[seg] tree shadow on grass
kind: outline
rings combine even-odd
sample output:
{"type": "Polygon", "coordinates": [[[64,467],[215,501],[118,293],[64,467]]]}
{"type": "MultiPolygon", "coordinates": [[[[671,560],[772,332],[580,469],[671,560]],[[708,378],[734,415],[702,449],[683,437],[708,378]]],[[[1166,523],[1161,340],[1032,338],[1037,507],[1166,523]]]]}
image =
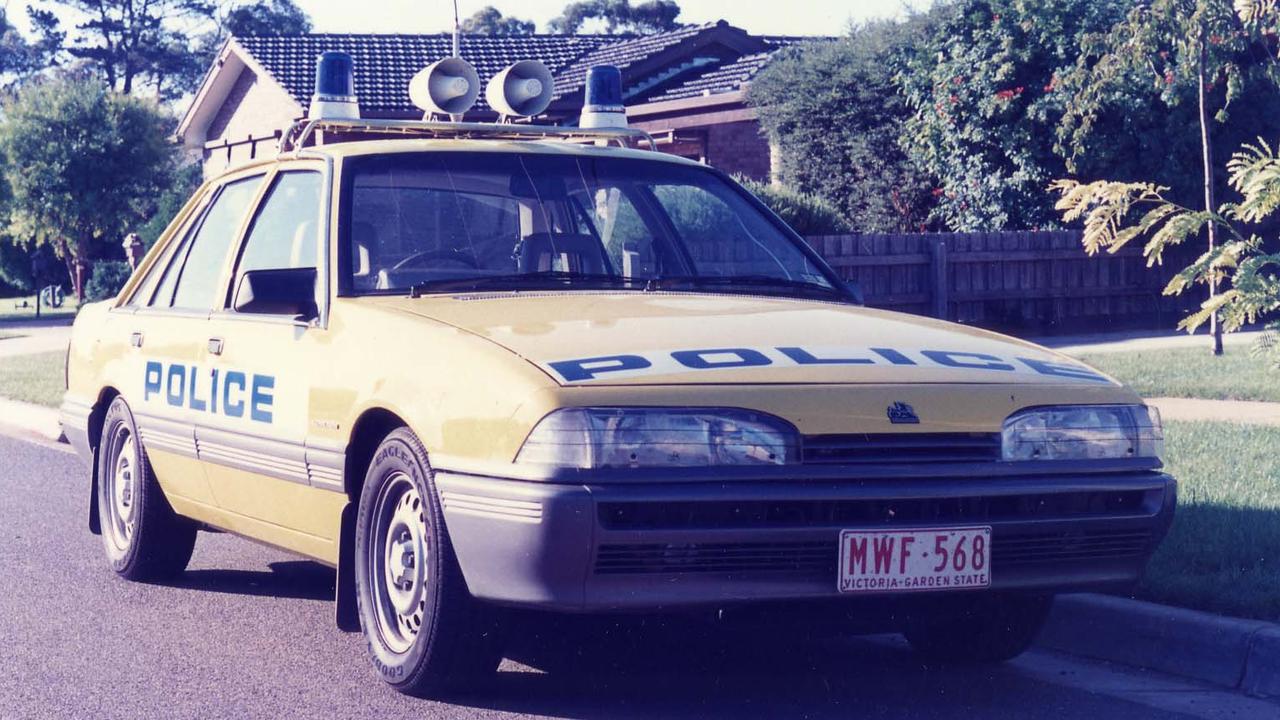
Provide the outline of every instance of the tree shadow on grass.
{"type": "Polygon", "coordinates": [[[1237,506],[1191,500],[1180,505],[1169,533],[1152,558],[1137,595],[1145,599],[1211,612],[1280,622],[1280,520],[1280,509],[1237,506]]]}
{"type": "Polygon", "coordinates": [[[209,569],[189,570],[166,584],[173,587],[212,592],[256,596],[266,596],[310,600],[330,600],[334,599],[335,572],[332,568],[310,561],[296,560],[269,563],[270,571],[258,571],[227,569],[209,569]]]}

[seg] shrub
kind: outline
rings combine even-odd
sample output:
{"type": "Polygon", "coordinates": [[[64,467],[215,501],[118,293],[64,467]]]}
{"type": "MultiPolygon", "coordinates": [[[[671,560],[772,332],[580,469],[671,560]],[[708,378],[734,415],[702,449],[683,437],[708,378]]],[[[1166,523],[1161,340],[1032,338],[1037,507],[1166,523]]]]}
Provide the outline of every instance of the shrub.
{"type": "Polygon", "coordinates": [[[118,294],[130,277],[132,272],[127,262],[121,261],[102,261],[95,262],[91,277],[85,288],[86,298],[90,301],[99,301],[113,298],[118,294]]]}
{"type": "Polygon", "coordinates": [[[833,235],[849,232],[851,228],[835,204],[817,195],[749,179],[739,179],[740,183],[757,197],[801,236],[833,235]]]}

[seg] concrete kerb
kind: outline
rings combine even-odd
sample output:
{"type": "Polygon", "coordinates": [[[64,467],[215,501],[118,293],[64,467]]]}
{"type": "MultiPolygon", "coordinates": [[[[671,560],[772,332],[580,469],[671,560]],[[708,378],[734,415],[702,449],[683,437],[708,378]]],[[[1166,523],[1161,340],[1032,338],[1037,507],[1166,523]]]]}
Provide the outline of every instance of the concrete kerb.
{"type": "Polygon", "coordinates": [[[47,440],[58,442],[65,442],[61,427],[58,410],[52,408],[0,398],[0,425],[11,431],[10,434],[34,436],[47,440]]]}
{"type": "Polygon", "coordinates": [[[1280,696],[1280,625],[1261,621],[1228,618],[1207,613],[1105,595],[1079,594],[1059,596],[1048,622],[1038,641],[1040,645],[1072,654],[1159,671],[1261,696],[1280,696]]]}

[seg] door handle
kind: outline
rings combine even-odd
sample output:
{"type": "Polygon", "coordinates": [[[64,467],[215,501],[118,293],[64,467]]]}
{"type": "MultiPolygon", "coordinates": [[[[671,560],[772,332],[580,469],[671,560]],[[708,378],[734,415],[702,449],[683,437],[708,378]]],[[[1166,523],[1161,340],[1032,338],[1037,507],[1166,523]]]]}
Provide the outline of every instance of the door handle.
{"type": "Polygon", "coordinates": [[[210,354],[219,356],[222,354],[224,346],[224,342],[222,338],[210,338],[208,341],[208,351],[210,354]]]}
{"type": "Polygon", "coordinates": [[[130,336],[130,345],[135,348],[141,348],[143,344],[144,335],[140,332],[133,332],[130,336]]]}

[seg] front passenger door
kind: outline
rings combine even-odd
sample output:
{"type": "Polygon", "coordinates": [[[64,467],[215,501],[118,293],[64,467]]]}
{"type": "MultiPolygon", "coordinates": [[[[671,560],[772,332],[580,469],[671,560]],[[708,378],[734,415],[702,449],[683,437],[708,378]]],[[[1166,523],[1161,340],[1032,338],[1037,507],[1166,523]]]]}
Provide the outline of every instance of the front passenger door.
{"type": "Polygon", "coordinates": [[[318,318],[236,312],[234,302],[248,272],[265,270],[316,269],[316,308],[322,307],[327,285],[325,229],[326,221],[327,176],[322,165],[292,164],[276,174],[255,213],[237,257],[222,309],[211,318],[208,337],[209,363],[222,378],[224,412],[209,417],[199,432],[202,455],[214,460],[205,466],[213,492],[221,508],[239,516],[237,531],[313,556],[328,557],[337,544],[337,518],[347,497],[341,491],[341,472],[334,455],[308,445],[312,388],[317,365],[323,361],[328,333],[318,318]]]}

